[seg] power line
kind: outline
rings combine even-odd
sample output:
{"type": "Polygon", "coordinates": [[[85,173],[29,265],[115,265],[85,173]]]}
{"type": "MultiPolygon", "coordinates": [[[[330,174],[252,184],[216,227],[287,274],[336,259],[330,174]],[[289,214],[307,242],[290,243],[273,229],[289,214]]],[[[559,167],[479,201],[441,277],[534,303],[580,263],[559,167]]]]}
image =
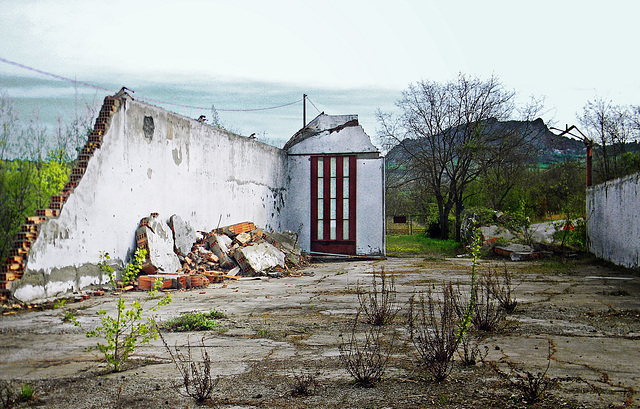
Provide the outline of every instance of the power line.
{"type": "MultiPolygon", "coordinates": [[[[300,98],[299,100],[284,104],[276,106],[266,107],[262,108],[244,109],[220,109],[213,107],[214,111],[221,112],[249,112],[269,110],[280,108],[296,104],[302,101],[300,98]]],[[[136,99],[144,101],[151,102],[168,105],[185,108],[203,110],[209,110],[213,108],[211,107],[202,107],[186,105],[178,104],[147,98],[143,98],[136,96],[136,99]]]]}
{"type": "MultiPolygon", "coordinates": [[[[0,62],[15,66],[19,68],[29,70],[43,75],[52,77],[60,80],[87,87],[109,92],[113,92],[112,90],[84,82],[65,77],[31,67],[0,57],[0,62]]],[[[252,112],[269,110],[281,108],[299,103],[303,100],[301,99],[295,101],[275,106],[258,108],[240,109],[223,109],[213,108],[219,112],[252,112]]],[[[185,108],[203,110],[208,110],[212,109],[213,105],[209,107],[202,107],[178,104],[137,96],[136,97],[137,100],[185,108]]]]}
{"type": "Polygon", "coordinates": [[[43,75],[50,76],[57,79],[73,83],[73,84],[80,85],[92,88],[109,92],[113,92],[111,90],[97,86],[87,83],[75,80],[48,72],[47,72],[31,67],[15,62],[0,57],[0,61],[20,68],[36,72],[43,75]]]}

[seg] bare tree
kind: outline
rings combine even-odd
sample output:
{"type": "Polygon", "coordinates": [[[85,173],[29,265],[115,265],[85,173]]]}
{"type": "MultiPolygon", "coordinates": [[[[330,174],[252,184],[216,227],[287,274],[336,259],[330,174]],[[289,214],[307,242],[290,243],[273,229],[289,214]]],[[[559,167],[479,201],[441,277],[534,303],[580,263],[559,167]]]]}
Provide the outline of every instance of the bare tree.
{"type": "Polygon", "coordinates": [[[639,139],[640,131],[640,109],[629,106],[615,105],[610,101],[597,96],[593,101],[588,101],[583,108],[583,113],[578,119],[588,135],[594,142],[596,165],[593,170],[601,182],[622,176],[626,173],[621,158],[626,152],[628,142],[639,139]]]}
{"type": "MultiPolygon", "coordinates": [[[[378,120],[382,126],[381,135],[388,145],[399,145],[406,161],[402,164],[404,174],[393,179],[394,183],[409,183],[420,179],[435,199],[438,209],[441,238],[449,238],[449,214],[455,210],[456,222],[456,238],[459,239],[460,217],[467,187],[486,169],[499,163],[522,148],[531,135],[524,132],[512,132],[506,127],[494,125],[509,118],[514,114],[514,92],[506,90],[497,78],[492,76],[487,81],[459,74],[455,80],[445,83],[422,81],[410,85],[397,103],[402,113],[397,117],[378,112],[378,120]]],[[[530,117],[534,115],[537,110],[533,108],[526,111],[530,117]]]]}

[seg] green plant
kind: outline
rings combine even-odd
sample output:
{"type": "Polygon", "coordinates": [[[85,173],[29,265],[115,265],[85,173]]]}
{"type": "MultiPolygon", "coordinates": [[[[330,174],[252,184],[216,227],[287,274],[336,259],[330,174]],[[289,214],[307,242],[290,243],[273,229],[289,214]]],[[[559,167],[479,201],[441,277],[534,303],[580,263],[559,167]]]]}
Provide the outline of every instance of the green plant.
{"type": "Polygon", "coordinates": [[[135,282],[139,275],[141,270],[142,265],[146,262],[148,252],[146,248],[142,247],[137,247],[134,254],[133,262],[126,265],[121,274],[122,281],[124,285],[130,284],[135,282]]]}
{"type": "Polygon", "coordinates": [[[208,312],[194,312],[181,314],[181,315],[167,321],[162,324],[162,328],[172,331],[182,332],[185,331],[196,331],[211,330],[220,326],[220,324],[216,322],[216,319],[224,318],[224,314],[215,310],[208,312]]]}
{"type": "Polygon", "coordinates": [[[0,381],[0,400],[1,408],[11,408],[17,403],[30,401],[35,399],[35,390],[31,384],[22,384],[18,393],[14,391],[10,383],[6,381],[0,381]]]}
{"type": "MultiPolygon", "coordinates": [[[[147,317],[145,321],[142,316],[144,310],[143,306],[137,300],[128,305],[122,296],[116,299],[115,316],[110,316],[106,310],[101,310],[97,312],[100,318],[100,324],[94,329],[86,331],[86,336],[90,338],[103,338],[104,342],[98,341],[92,349],[96,349],[103,354],[107,363],[111,365],[114,372],[119,372],[124,364],[139,344],[148,344],[151,339],[157,339],[158,335],[157,326],[153,317],[147,317]]],[[[168,305],[171,301],[171,295],[167,293],[164,297],[157,299],[157,304],[147,309],[147,312],[157,311],[162,306],[168,305]]],[[[149,292],[146,301],[156,299],[157,285],[149,292]]],[[[81,323],[70,313],[71,320],[76,326],[81,327],[81,323]]]]}
{"type": "Polygon", "coordinates": [[[117,286],[117,281],[113,267],[109,264],[110,256],[108,252],[104,252],[100,251],[100,262],[98,263],[98,267],[101,271],[107,275],[111,284],[116,288],[117,286]]]}
{"type": "MultiPolygon", "coordinates": [[[[116,298],[115,316],[110,316],[106,310],[101,310],[97,312],[100,318],[100,324],[94,329],[86,331],[86,336],[90,338],[103,338],[104,342],[98,341],[93,349],[99,350],[104,356],[107,363],[111,365],[114,372],[119,372],[124,364],[139,344],[148,344],[151,339],[157,339],[158,335],[157,326],[153,317],[143,319],[142,315],[145,310],[137,300],[128,305],[122,296],[116,298]]],[[[159,279],[148,293],[145,301],[156,299],[157,304],[147,309],[147,313],[156,311],[162,306],[168,305],[171,301],[171,293],[158,299],[157,295],[160,282],[159,279]]],[[[100,252],[101,261],[98,265],[100,269],[108,275],[113,286],[117,285],[114,270],[108,263],[110,257],[108,253],[100,252]]],[[[139,267],[141,258],[147,253],[136,251],[136,257],[134,262],[137,266],[131,267],[127,266],[124,270],[133,271],[139,267]]],[[[81,327],[81,323],[73,315],[69,314],[70,319],[76,326],[81,327]]]]}
{"type": "Polygon", "coordinates": [[[560,241],[561,247],[570,246],[582,251],[587,251],[586,223],[584,219],[580,218],[574,220],[568,219],[554,223],[555,231],[553,235],[555,241],[560,241]]]}
{"type": "Polygon", "coordinates": [[[18,400],[21,401],[26,401],[33,400],[35,396],[35,390],[32,385],[28,384],[25,384],[21,386],[19,395],[18,396],[18,400]]]}
{"type": "MultiPolygon", "coordinates": [[[[140,273],[142,265],[146,262],[148,252],[146,248],[138,247],[135,251],[133,258],[133,262],[126,265],[120,273],[122,284],[123,285],[134,283],[138,277],[140,273]]],[[[98,264],[98,268],[108,276],[110,284],[116,289],[119,285],[114,268],[109,263],[111,258],[108,252],[100,252],[100,261],[98,264]]]]}
{"type": "Polygon", "coordinates": [[[74,324],[75,325],[79,325],[79,323],[74,313],[66,309],[65,305],[66,305],[67,300],[65,299],[60,299],[55,302],[54,307],[56,309],[60,309],[63,311],[64,315],[62,319],[62,322],[69,322],[74,324]]]}

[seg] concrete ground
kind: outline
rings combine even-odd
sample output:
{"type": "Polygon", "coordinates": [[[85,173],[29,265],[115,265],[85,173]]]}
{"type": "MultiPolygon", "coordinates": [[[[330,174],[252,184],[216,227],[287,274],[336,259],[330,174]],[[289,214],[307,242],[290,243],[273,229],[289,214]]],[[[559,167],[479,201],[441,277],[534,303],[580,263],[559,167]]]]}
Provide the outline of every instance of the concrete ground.
{"type": "MultiPolygon", "coordinates": [[[[442,282],[461,282],[463,292],[470,279],[471,259],[460,258],[441,260],[414,258],[397,258],[385,260],[315,264],[303,270],[301,277],[224,282],[204,289],[172,292],[172,303],[153,313],[161,322],[185,312],[218,310],[226,315],[216,330],[194,333],[165,332],[168,345],[204,344],[213,360],[212,372],[222,380],[214,394],[214,403],[222,407],[519,407],[526,404],[504,379],[481,363],[473,368],[454,366],[449,381],[439,385],[422,380],[404,322],[407,299],[418,290],[439,289],[442,282]],[[369,389],[355,388],[339,357],[340,334],[347,336],[359,304],[357,291],[371,285],[372,273],[383,270],[394,275],[401,312],[393,325],[400,346],[393,351],[390,367],[379,387],[369,389]],[[302,373],[313,373],[319,387],[311,397],[293,399],[288,392],[291,379],[302,373]]],[[[476,268],[479,273],[507,268],[513,275],[514,294],[519,304],[499,331],[481,334],[480,349],[487,352],[486,361],[493,361],[507,374],[509,363],[518,364],[533,375],[544,370],[551,357],[548,377],[558,381],[538,407],[638,407],[640,384],[640,277],[637,273],[610,268],[593,261],[544,260],[517,262],[484,261],[476,268]]],[[[84,333],[98,324],[97,310],[115,311],[114,295],[109,294],[66,305],[66,310],[74,312],[84,329],[63,322],[64,311],[55,308],[0,316],[0,381],[10,381],[14,387],[27,383],[35,385],[38,402],[48,407],[194,407],[194,401],[177,395],[170,385],[180,377],[159,339],[138,348],[133,356],[136,364],[122,372],[110,374],[96,351],[87,350],[97,342],[84,333]]],[[[144,300],[145,292],[128,292],[123,295],[127,301],[144,300]]],[[[155,305],[150,300],[142,305],[155,305]]]]}

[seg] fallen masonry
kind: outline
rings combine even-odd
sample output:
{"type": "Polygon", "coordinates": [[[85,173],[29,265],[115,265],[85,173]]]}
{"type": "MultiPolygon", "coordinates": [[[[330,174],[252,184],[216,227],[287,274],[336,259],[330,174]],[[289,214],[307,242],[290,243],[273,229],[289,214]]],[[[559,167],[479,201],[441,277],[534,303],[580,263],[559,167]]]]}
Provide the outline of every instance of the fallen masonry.
{"type": "Polygon", "coordinates": [[[170,216],[169,223],[164,223],[156,212],[150,215],[142,219],[136,232],[136,246],[147,250],[147,257],[141,268],[141,274],[138,278],[136,285],[139,290],[150,290],[156,286],[160,289],[183,289],[205,287],[212,283],[219,283],[226,279],[239,279],[243,277],[271,276],[276,277],[287,275],[308,264],[308,259],[297,244],[296,234],[289,232],[265,232],[257,227],[251,222],[244,222],[215,229],[210,232],[195,231],[177,215],[170,216]],[[195,238],[190,247],[187,243],[195,238]]]}

